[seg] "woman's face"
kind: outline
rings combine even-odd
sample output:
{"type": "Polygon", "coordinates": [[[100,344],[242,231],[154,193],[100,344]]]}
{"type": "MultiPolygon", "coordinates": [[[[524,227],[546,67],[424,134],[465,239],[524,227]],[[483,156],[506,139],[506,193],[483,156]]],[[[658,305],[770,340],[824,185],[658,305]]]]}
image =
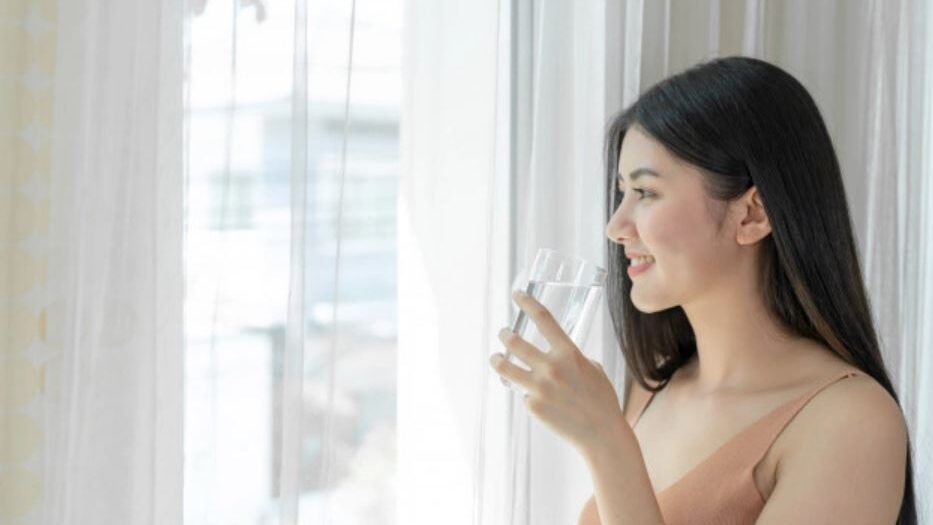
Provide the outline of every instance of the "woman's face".
{"type": "Polygon", "coordinates": [[[700,171],[669,153],[663,146],[637,127],[632,127],[626,133],[621,148],[616,191],[624,191],[624,197],[610,219],[606,231],[609,239],[623,246],[629,259],[634,254],[648,254],[655,259],[638,274],[629,273],[633,282],[631,296],[634,305],[642,312],[650,313],[685,304],[704,294],[717,289],[730,274],[730,265],[735,264],[739,247],[733,238],[730,243],[730,223],[725,215],[728,205],[713,200],[704,193],[700,171]],[[720,230],[720,216],[724,221],[720,230]]]}

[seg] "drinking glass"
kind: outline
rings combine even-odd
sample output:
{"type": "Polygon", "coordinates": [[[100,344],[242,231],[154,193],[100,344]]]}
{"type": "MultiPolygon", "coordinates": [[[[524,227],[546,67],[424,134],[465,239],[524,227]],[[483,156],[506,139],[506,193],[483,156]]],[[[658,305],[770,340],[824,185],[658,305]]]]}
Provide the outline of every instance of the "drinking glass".
{"type": "MultiPolygon", "coordinates": [[[[512,286],[513,290],[520,289],[534,298],[548,310],[578,348],[583,349],[593,317],[602,298],[607,272],[594,264],[577,257],[566,256],[550,248],[540,248],[529,270],[521,270],[512,286]]],[[[538,330],[534,322],[513,302],[513,311],[516,315],[512,324],[512,331],[542,351],[550,351],[550,344],[538,330]]],[[[517,366],[529,370],[525,363],[506,352],[504,357],[517,366]]],[[[500,376],[501,383],[515,391],[524,393],[520,386],[514,385],[500,376]]]]}

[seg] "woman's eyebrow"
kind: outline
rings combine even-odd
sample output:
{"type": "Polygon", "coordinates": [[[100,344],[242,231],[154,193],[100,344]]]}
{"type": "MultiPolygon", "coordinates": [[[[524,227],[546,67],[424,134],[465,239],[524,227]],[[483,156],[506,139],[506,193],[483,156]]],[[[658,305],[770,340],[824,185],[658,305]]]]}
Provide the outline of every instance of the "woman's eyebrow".
{"type": "MultiPolygon", "coordinates": [[[[634,170],[629,174],[629,178],[633,181],[640,177],[644,175],[649,175],[660,178],[662,176],[655,171],[649,168],[645,167],[641,167],[634,170]]],[[[618,179],[624,183],[623,175],[620,171],[618,174],[618,179]]]]}

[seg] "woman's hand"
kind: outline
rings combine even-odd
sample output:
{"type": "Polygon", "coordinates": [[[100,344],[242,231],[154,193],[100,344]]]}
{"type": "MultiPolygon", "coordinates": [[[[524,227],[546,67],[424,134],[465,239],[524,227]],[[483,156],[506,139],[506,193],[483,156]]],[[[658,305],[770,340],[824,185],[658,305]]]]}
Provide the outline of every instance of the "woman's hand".
{"type": "Polygon", "coordinates": [[[525,403],[529,411],[555,432],[567,440],[584,455],[589,455],[608,446],[620,437],[620,428],[627,427],[614,387],[599,364],[586,358],[559,325],[547,309],[532,297],[517,291],[511,296],[550,344],[550,352],[544,352],[504,327],[499,333],[499,337],[507,348],[507,352],[517,357],[530,367],[530,371],[511,363],[500,354],[494,354],[490,362],[497,373],[507,380],[520,386],[526,391],[525,403]]]}

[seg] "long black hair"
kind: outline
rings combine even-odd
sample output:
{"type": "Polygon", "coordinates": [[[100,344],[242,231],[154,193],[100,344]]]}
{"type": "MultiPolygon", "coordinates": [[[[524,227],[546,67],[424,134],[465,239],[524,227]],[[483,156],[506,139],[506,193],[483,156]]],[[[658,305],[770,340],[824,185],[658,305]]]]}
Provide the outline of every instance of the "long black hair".
{"type": "MultiPolygon", "coordinates": [[[[703,174],[703,185],[710,198],[723,202],[734,201],[754,185],[761,196],[772,230],[761,242],[760,277],[767,308],[788,332],[822,343],[852,365],[874,378],[901,405],[883,362],[862,275],[842,178],[833,144],[817,106],[805,87],[787,72],[770,63],[750,57],[733,56],[708,60],[655,84],[609,122],[605,145],[607,196],[607,223],[622,199],[615,188],[620,150],[625,133],[633,124],[666,147],[674,155],[697,167],[703,174]]],[[[633,379],[651,393],[663,389],[675,371],[696,353],[695,334],[681,306],[653,313],[642,313],[630,300],[631,281],[623,247],[609,239],[607,296],[613,325],[627,364],[626,390],[633,379]]],[[[910,443],[908,439],[905,489],[897,525],[917,524],[910,443]]]]}

